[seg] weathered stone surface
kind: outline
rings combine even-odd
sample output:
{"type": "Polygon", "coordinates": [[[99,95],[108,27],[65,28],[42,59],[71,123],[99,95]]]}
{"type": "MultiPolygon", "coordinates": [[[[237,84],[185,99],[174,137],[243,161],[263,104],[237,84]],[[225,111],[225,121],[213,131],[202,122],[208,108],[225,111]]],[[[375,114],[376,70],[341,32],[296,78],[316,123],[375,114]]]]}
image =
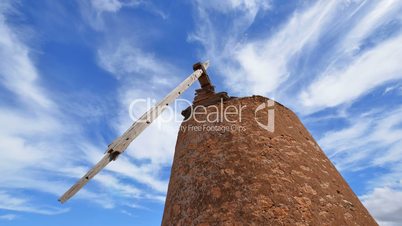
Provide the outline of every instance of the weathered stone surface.
{"type": "MultiPolygon", "coordinates": [[[[224,225],[363,225],[377,225],[373,219],[294,113],[280,104],[275,104],[275,131],[271,133],[256,124],[255,117],[261,122],[267,121],[267,111],[260,111],[255,115],[255,108],[268,100],[264,97],[254,96],[225,101],[224,105],[246,106],[242,111],[241,121],[232,122],[196,123],[193,117],[182,123],[182,130],[179,132],[164,213],[162,225],[197,225],[201,226],[224,225]],[[188,130],[189,126],[234,126],[240,130],[220,131],[200,131],[188,130]]],[[[211,105],[208,112],[213,110],[211,105]]]]}

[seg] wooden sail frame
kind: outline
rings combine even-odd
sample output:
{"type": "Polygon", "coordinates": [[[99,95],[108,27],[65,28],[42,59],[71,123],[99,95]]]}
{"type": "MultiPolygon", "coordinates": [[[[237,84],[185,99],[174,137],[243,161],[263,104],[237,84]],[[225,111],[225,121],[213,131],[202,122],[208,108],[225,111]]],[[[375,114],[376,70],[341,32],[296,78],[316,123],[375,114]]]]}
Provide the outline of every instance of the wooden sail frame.
{"type": "Polygon", "coordinates": [[[108,147],[103,158],[80,179],[68,190],[59,198],[60,203],[64,203],[77,193],[80,189],[86,185],[89,181],[112,161],[116,160],[119,155],[125,151],[132,141],[150,125],[163,111],[167,107],[185,91],[196,81],[202,76],[209,80],[206,70],[209,66],[209,61],[202,63],[197,63],[199,69],[194,68],[194,72],[175,88],[157,104],[145,113],[135,122],[132,125],[126,132],[111,143],[108,147]]]}

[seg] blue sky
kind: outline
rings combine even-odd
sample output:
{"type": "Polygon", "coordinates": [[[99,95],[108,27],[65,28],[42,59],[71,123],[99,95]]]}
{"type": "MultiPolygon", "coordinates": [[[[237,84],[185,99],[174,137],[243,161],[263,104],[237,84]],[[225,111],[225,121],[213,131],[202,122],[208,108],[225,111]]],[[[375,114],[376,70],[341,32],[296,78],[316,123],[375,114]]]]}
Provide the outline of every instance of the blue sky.
{"type": "MultiPolygon", "coordinates": [[[[109,143],[132,124],[128,110],[131,101],[137,98],[161,98],[192,71],[192,64],[200,60],[210,59],[210,74],[218,90],[224,90],[235,96],[263,95],[273,98],[294,110],[374,217],[383,225],[402,225],[402,219],[402,28],[402,1],[368,1],[359,0],[331,1],[230,0],[224,1],[199,0],[191,1],[94,0],[82,1],[54,1],[50,0],[22,1],[2,0],[0,4],[0,169],[0,225],[160,225],[176,137],[180,123],[157,121],[135,140],[124,155],[111,164],[75,197],[63,206],[56,199],[99,159],[109,143]]],[[[191,101],[196,85],[183,95],[191,101]]],[[[136,110],[138,115],[145,110],[145,106],[136,110]]]]}

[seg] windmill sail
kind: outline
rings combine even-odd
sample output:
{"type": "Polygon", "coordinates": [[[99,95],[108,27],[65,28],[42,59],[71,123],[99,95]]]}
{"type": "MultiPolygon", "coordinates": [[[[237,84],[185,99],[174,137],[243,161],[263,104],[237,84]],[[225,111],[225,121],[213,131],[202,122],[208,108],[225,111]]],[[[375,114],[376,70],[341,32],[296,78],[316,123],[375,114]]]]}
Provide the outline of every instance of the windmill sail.
{"type": "MultiPolygon", "coordinates": [[[[157,104],[148,111],[141,116],[123,135],[119,137],[111,143],[105,153],[104,157],[77,182],[67,191],[59,198],[59,202],[63,203],[70,199],[73,196],[98,173],[112,161],[114,161],[120,154],[124,152],[132,141],[142,132],[162,113],[165,108],[169,105],[177,98],[204,74],[209,65],[208,61],[201,64],[201,69],[197,69],[190,75],[181,83],[174,89],[163,99],[157,104]]],[[[207,75],[203,76],[207,78],[207,75]]]]}

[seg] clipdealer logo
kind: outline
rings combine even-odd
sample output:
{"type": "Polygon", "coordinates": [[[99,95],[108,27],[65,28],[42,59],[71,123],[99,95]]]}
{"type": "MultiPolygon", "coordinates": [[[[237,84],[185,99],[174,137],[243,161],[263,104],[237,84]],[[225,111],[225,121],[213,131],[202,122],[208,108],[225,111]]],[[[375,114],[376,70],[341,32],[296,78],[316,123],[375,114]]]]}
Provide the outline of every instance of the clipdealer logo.
{"type": "Polygon", "coordinates": [[[270,132],[274,132],[275,128],[275,108],[274,110],[275,101],[270,99],[267,102],[263,103],[258,106],[257,107],[254,114],[255,114],[255,120],[260,127],[270,132]],[[267,120],[266,124],[262,123],[258,120],[257,113],[265,109],[266,109],[267,109],[267,120]]]}
{"type": "MultiPolygon", "coordinates": [[[[133,121],[141,122],[145,122],[148,124],[158,117],[157,124],[158,124],[160,129],[168,122],[185,122],[191,118],[198,123],[187,128],[180,127],[180,130],[185,131],[215,131],[219,132],[238,131],[246,131],[246,125],[241,125],[243,114],[243,110],[247,108],[247,105],[224,105],[223,100],[218,105],[204,106],[200,105],[194,106],[188,100],[182,99],[176,99],[174,103],[172,104],[161,106],[157,105],[155,106],[156,101],[149,98],[145,99],[136,99],[132,101],[129,107],[129,115],[133,121]],[[187,106],[191,107],[190,116],[183,120],[179,113],[179,112],[187,106]],[[144,108],[151,109],[140,117],[135,113],[144,108]],[[165,113],[158,116],[158,115],[163,112],[165,113]]],[[[274,132],[275,126],[275,108],[274,110],[275,101],[269,99],[265,102],[257,106],[254,112],[254,119],[258,125],[258,126],[267,131],[274,132]],[[267,115],[267,119],[262,119],[256,115],[267,115]]]]}

